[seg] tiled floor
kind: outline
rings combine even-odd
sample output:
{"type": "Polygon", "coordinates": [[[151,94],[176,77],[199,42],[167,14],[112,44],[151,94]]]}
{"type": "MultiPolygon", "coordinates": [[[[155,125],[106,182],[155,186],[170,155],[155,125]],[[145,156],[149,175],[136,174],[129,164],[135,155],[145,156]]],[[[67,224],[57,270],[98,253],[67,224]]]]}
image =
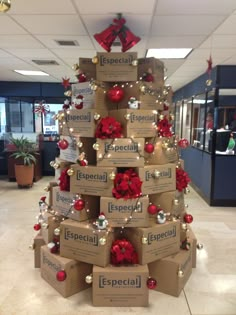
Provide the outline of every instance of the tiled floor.
{"type": "Polygon", "coordinates": [[[32,189],[27,190],[18,189],[16,183],[10,183],[5,180],[0,180],[0,315],[63,315],[81,314],[86,315],[144,314],[167,315],[236,315],[236,208],[210,207],[192,190],[186,197],[186,201],[189,205],[189,211],[194,217],[192,227],[200,243],[205,247],[197,253],[197,269],[193,269],[192,275],[179,298],[173,297],[150,290],[150,305],[146,308],[96,308],[92,306],[90,289],[66,299],[62,297],[41,278],[39,269],[33,269],[33,252],[27,248],[35,234],[33,227],[38,210],[38,200],[44,193],[43,189],[49,181],[49,176],[34,184],[32,189]]]}

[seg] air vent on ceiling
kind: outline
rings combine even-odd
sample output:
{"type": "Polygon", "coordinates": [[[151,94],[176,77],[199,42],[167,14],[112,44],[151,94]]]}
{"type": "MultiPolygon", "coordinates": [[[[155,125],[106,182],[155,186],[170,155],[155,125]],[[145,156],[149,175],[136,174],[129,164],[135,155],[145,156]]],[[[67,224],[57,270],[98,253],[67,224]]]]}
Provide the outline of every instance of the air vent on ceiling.
{"type": "Polygon", "coordinates": [[[38,65],[48,66],[55,65],[59,65],[59,63],[57,61],[53,60],[32,60],[32,62],[36,63],[38,65]]]}
{"type": "Polygon", "coordinates": [[[55,40],[56,43],[61,46],[79,46],[79,43],[77,41],[71,40],[55,40]]]}

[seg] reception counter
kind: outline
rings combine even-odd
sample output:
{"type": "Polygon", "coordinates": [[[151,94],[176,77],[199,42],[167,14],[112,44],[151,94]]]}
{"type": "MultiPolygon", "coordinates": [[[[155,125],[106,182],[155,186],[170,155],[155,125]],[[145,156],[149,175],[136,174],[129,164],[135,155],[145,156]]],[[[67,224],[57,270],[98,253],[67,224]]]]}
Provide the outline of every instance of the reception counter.
{"type": "Polygon", "coordinates": [[[213,154],[194,147],[190,147],[181,151],[181,157],[184,161],[184,166],[191,179],[191,184],[209,205],[214,206],[229,206],[236,207],[236,191],[235,187],[236,173],[236,155],[231,155],[213,154]]]}

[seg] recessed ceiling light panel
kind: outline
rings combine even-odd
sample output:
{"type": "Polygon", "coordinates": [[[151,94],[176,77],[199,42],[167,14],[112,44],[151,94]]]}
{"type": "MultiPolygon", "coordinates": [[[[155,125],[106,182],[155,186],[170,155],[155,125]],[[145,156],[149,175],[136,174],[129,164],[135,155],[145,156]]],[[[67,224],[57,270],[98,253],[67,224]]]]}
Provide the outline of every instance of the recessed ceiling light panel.
{"type": "Polygon", "coordinates": [[[48,76],[50,75],[46,73],[41,71],[37,71],[21,70],[14,70],[14,72],[16,72],[22,75],[29,76],[48,76]]]}

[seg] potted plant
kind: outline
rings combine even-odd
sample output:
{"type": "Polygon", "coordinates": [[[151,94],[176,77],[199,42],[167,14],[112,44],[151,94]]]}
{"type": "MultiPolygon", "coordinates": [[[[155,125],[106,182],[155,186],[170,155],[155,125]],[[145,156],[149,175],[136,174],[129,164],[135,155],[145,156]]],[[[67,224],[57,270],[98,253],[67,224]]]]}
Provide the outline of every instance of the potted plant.
{"type": "Polygon", "coordinates": [[[16,138],[10,137],[10,141],[13,146],[12,148],[14,152],[10,155],[16,160],[15,167],[15,174],[16,180],[18,184],[18,187],[32,187],[33,183],[34,171],[34,166],[36,163],[36,159],[34,155],[38,153],[35,152],[35,143],[31,141],[27,138],[23,136],[20,137],[22,138],[16,138]]]}

